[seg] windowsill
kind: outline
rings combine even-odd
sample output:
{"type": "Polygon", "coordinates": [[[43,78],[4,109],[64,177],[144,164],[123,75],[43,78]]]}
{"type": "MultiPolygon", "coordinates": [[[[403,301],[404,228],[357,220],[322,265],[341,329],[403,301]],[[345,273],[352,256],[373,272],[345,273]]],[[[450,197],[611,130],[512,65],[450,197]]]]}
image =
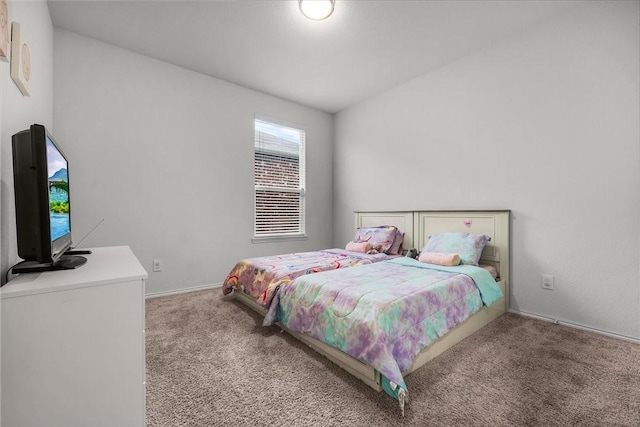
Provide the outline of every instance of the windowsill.
{"type": "Polygon", "coordinates": [[[272,242],[293,241],[298,241],[307,240],[308,238],[306,234],[297,234],[295,235],[284,235],[262,236],[254,236],[252,239],[252,243],[268,243],[272,242]]]}

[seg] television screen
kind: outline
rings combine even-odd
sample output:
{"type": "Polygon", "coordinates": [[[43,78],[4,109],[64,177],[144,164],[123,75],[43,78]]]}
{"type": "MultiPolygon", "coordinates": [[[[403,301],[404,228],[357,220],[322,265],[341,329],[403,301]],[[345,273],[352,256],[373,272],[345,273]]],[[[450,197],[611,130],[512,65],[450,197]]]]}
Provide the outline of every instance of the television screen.
{"type": "Polygon", "coordinates": [[[66,160],[47,135],[46,140],[47,162],[48,172],[50,232],[52,242],[70,233],[69,196],[69,187],[67,167],[68,167],[66,160]]]}

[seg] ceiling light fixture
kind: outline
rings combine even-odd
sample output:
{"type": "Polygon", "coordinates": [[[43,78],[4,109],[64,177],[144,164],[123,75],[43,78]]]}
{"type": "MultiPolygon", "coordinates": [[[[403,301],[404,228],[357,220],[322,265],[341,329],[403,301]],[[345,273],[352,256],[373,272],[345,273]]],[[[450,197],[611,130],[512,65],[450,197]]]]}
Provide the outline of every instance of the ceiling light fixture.
{"type": "Polygon", "coordinates": [[[335,0],[299,0],[299,8],[302,14],[306,17],[313,20],[323,20],[327,18],[332,14],[334,10],[335,0]]]}

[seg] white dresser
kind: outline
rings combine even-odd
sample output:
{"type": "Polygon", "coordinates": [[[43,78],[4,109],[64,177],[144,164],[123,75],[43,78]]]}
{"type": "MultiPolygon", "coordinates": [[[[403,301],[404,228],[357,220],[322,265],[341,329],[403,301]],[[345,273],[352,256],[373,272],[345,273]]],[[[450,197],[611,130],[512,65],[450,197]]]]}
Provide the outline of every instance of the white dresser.
{"type": "Polygon", "coordinates": [[[145,423],[145,350],[144,326],[145,322],[145,280],[148,275],[128,246],[93,248],[86,264],[74,270],[22,274],[1,288],[1,425],[5,427],[99,427],[143,427],[145,423]]]}

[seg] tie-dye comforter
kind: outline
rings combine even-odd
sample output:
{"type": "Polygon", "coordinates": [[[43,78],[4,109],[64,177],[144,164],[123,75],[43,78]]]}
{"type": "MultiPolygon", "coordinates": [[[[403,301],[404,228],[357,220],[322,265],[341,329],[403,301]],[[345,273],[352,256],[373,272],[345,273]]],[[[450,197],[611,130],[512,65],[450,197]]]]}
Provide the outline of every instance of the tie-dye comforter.
{"type": "Polygon", "coordinates": [[[398,258],[392,260],[340,271],[329,271],[302,277],[281,286],[274,298],[264,322],[267,326],[279,322],[291,330],[308,334],[374,367],[384,376],[383,385],[388,394],[400,399],[403,408],[407,389],[401,373],[409,368],[419,352],[485,305],[489,305],[503,295],[490,273],[481,268],[471,266],[441,267],[406,258],[398,258]]]}
{"type": "Polygon", "coordinates": [[[223,293],[228,294],[235,290],[243,292],[255,298],[263,306],[268,307],[276,291],[281,284],[289,282],[298,276],[359,265],[363,265],[390,259],[392,257],[383,253],[373,254],[367,254],[348,251],[341,249],[329,249],[325,250],[252,258],[239,261],[228,275],[223,284],[223,293]]]}

